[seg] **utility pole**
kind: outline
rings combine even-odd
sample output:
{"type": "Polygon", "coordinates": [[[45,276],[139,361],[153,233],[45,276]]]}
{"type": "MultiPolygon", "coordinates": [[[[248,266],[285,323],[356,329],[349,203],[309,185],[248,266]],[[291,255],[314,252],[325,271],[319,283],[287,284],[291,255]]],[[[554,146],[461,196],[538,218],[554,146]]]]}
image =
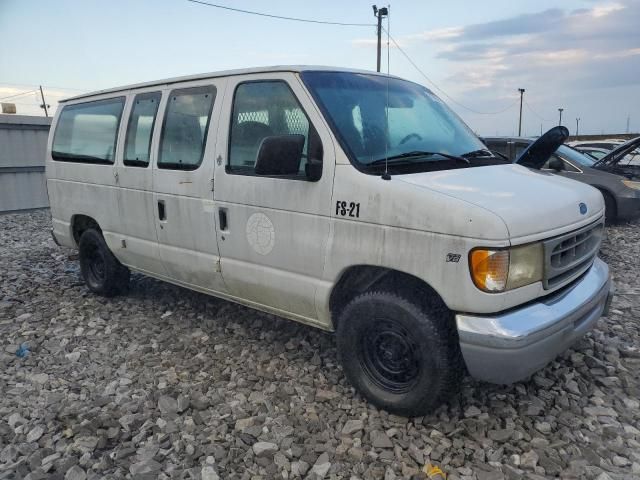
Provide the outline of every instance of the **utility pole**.
{"type": "Polygon", "coordinates": [[[525,89],[521,88],[517,89],[520,93],[520,106],[519,119],[519,123],[518,136],[521,136],[522,116],[523,96],[525,89]]]}
{"type": "Polygon", "coordinates": [[[559,114],[559,124],[561,127],[562,123],[562,113],[564,109],[565,108],[558,108],[559,114]]]}
{"type": "Polygon", "coordinates": [[[50,105],[47,104],[44,97],[42,86],[39,86],[39,89],[41,94],[42,104],[39,106],[44,109],[45,115],[47,118],[48,116],[48,108],[50,108],[50,105]]]}
{"type": "Polygon", "coordinates": [[[576,119],[576,138],[579,134],[579,125],[580,119],[578,116],[576,119]]]}
{"type": "Polygon", "coordinates": [[[374,16],[377,17],[377,72],[381,72],[381,41],[382,19],[388,15],[388,9],[385,7],[378,9],[376,5],[373,5],[372,8],[373,8],[374,16]]]}
{"type": "Polygon", "coordinates": [[[626,129],[626,133],[629,134],[630,132],[630,115],[627,116],[626,129]]]}
{"type": "Polygon", "coordinates": [[[540,136],[542,136],[543,132],[543,125],[541,122],[540,127],[540,136]]]}

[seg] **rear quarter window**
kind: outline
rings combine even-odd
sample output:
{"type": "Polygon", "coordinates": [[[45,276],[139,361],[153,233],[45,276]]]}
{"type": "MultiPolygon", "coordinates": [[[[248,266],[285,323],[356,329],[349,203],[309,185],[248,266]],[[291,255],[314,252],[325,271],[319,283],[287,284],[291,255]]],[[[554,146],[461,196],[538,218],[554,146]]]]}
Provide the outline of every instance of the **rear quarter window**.
{"type": "Polygon", "coordinates": [[[202,162],[209,128],[210,119],[217,91],[213,85],[173,90],[169,95],[163,125],[158,163],[159,169],[196,170],[202,162]]]}
{"type": "Polygon", "coordinates": [[[114,164],[118,130],[125,101],[124,97],[107,99],[65,106],[59,117],[54,135],[52,150],[52,158],[57,161],[63,161],[106,164],[114,164]]]}

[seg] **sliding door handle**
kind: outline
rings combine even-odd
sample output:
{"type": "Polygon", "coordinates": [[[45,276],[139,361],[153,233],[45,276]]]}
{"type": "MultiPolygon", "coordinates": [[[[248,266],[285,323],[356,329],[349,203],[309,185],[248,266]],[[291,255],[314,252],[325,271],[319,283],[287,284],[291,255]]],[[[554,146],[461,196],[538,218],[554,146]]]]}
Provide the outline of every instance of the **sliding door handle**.
{"type": "Polygon", "coordinates": [[[164,200],[158,200],[157,204],[158,206],[158,217],[160,221],[165,221],[166,219],[166,209],[164,200]]]}
{"type": "Polygon", "coordinates": [[[226,231],[228,230],[228,226],[227,209],[225,208],[220,208],[218,209],[219,219],[219,226],[221,231],[226,231]]]}

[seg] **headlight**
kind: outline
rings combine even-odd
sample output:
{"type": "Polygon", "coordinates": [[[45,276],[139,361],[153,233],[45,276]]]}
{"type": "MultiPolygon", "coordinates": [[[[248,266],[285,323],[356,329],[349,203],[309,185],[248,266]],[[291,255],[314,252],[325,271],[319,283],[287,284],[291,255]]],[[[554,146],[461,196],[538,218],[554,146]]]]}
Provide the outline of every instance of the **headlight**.
{"type": "Polygon", "coordinates": [[[478,248],[471,251],[469,257],[470,272],[474,283],[478,288],[486,292],[495,293],[520,287],[542,280],[543,272],[543,248],[539,242],[527,245],[503,249],[490,249],[478,248]]]}
{"type": "Polygon", "coordinates": [[[629,188],[637,190],[640,190],[640,182],[633,181],[629,180],[622,180],[622,183],[629,188]]]}

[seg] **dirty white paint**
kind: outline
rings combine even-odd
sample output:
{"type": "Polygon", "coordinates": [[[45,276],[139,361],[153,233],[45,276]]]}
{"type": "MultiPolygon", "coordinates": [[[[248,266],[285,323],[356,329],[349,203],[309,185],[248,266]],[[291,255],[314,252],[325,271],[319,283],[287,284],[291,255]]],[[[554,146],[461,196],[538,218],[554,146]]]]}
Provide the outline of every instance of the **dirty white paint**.
{"type": "Polygon", "coordinates": [[[394,176],[390,181],[360,172],[351,165],[297,74],[296,67],[187,78],[169,85],[162,82],[75,99],[71,103],[125,95],[126,99],[114,165],[97,165],[52,161],[50,136],[46,165],[54,233],[62,244],[75,247],[71,227],[74,215],[85,214],[98,222],[113,253],[125,265],[161,279],[327,329],[332,329],[328,298],[346,269],[359,265],[380,266],[414,275],[429,284],[453,311],[489,313],[517,306],[549,293],[538,283],[500,294],[487,294],[475,288],[469,274],[468,253],[475,247],[501,247],[535,241],[572,230],[603,216],[602,195],[587,185],[509,165],[394,176]],[[230,119],[235,88],[241,81],[273,79],[286,80],[320,136],[324,152],[322,176],[318,182],[227,173],[226,169],[230,119]],[[171,89],[213,84],[217,89],[202,165],[195,171],[157,169],[156,159],[166,101],[171,89]],[[127,120],[135,93],[161,91],[162,99],[152,139],[152,158],[148,168],[124,167],[122,160],[127,120]],[[336,201],[359,203],[358,219],[337,215],[336,201]],[[165,203],[167,219],[158,218],[158,201],[165,203]],[[578,202],[588,203],[589,218],[578,212],[578,202]],[[445,262],[448,254],[460,255],[460,262],[445,262]],[[220,226],[220,209],[226,211],[226,226],[220,226]]]}
{"type": "Polygon", "coordinates": [[[273,224],[269,218],[262,213],[254,213],[248,219],[246,227],[246,234],[248,242],[255,252],[261,255],[267,255],[272,251],[275,244],[275,230],[273,224]]]}

